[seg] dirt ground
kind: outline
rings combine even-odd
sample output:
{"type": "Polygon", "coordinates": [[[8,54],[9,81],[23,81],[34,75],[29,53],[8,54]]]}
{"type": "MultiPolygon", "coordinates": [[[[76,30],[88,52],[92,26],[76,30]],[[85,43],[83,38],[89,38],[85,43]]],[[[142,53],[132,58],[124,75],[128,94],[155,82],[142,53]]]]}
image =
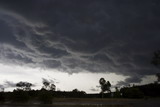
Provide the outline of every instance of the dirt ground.
{"type": "Polygon", "coordinates": [[[151,99],[55,99],[55,102],[52,104],[68,105],[98,105],[96,106],[100,105],[98,106],[103,105],[114,105],[116,107],[117,104],[117,107],[119,107],[121,105],[129,107],[160,107],[160,98],[153,98],[151,99]]]}
{"type": "Polygon", "coordinates": [[[61,99],[53,99],[53,104],[46,105],[42,105],[38,102],[32,102],[25,104],[12,104],[10,103],[0,104],[0,107],[160,107],[160,98],[144,99],[78,99],[74,98],[70,99],[64,98],[65,99],[59,98],[61,99]]]}

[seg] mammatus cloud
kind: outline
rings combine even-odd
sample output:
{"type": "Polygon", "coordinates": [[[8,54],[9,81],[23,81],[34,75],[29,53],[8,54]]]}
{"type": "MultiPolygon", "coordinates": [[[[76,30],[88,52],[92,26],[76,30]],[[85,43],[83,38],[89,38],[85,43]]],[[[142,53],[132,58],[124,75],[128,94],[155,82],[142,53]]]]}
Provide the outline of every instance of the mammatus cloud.
{"type": "Polygon", "coordinates": [[[160,42],[160,33],[159,29],[160,25],[159,18],[160,18],[159,11],[160,4],[159,0],[151,1],[136,1],[132,0],[124,2],[111,0],[101,1],[76,1],[69,0],[61,2],[61,0],[46,0],[45,2],[42,0],[35,0],[33,1],[29,0],[24,2],[17,0],[11,2],[7,0],[1,0],[0,23],[0,33],[1,37],[0,42],[0,62],[7,64],[16,64],[25,66],[38,67],[49,69],[56,69],[63,72],[76,73],[83,71],[87,71],[96,73],[101,72],[113,73],[130,76],[125,82],[140,82],[142,78],[147,75],[153,75],[159,71],[150,64],[151,59],[154,51],[159,49],[160,42]]]}

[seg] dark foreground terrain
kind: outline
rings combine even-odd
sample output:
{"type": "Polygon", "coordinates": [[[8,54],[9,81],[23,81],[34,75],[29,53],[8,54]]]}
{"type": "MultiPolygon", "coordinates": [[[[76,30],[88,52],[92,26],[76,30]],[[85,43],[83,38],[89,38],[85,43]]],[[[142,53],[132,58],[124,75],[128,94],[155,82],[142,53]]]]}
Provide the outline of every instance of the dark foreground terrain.
{"type": "Polygon", "coordinates": [[[30,102],[26,104],[21,103],[17,104],[13,103],[15,104],[7,103],[8,102],[1,104],[0,103],[0,107],[160,107],[160,98],[148,99],[64,99],[60,98],[62,99],[54,99],[53,103],[52,104],[48,104],[44,105],[39,103],[40,102],[30,102]]]}

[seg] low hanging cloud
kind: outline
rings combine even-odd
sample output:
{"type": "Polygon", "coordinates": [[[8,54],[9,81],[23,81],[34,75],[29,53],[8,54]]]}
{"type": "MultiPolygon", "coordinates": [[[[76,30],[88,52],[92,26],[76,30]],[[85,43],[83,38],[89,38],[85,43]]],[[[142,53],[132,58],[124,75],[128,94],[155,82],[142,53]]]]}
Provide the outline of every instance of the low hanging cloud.
{"type": "Polygon", "coordinates": [[[142,78],[147,75],[153,75],[160,71],[150,64],[151,59],[154,51],[160,48],[160,36],[159,26],[160,28],[159,15],[160,10],[159,8],[160,0],[148,1],[136,1],[132,0],[128,1],[119,1],[109,0],[103,1],[89,0],[85,1],[59,0],[39,0],[30,1],[32,0],[23,1],[17,0],[12,1],[2,0],[0,2],[0,29],[0,33],[1,37],[0,42],[0,63],[20,65],[34,67],[40,67],[48,69],[56,69],[63,72],[76,73],[83,71],[87,71],[95,73],[103,72],[120,74],[121,75],[129,76],[131,77],[125,80],[126,83],[133,82],[140,82],[142,78]]]}
{"type": "Polygon", "coordinates": [[[15,88],[17,83],[15,83],[11,81],[5,81],[4,84],[5,88],[15,88]]]}
{"type": "Polygon", "coordinates": [[[16,88],[16,83],[15,83],[11,81],[6,81],[8,80],[4,81],[4,83],[0,85],[0,88],[4,89],[7,88],[16,88]]]}
{"type": "Polygon", "coordinates": [[[58,84],[60,82],[58,80],[53,78],[51,79],[42,78],[42,83],[46,82],[49,83],[54,84],[58,84]]]}
{"type": "MultiPolygon", "coordinates": [[[[0,88],[16,88],[17,86],[16,85],[17,83],[10,81],[7,80],[5,81],[4,82],[1,86],[0,84],[0,88]]],[[[32,83],[32,87],[33,87],[37,86],[35,82],[33,85],[32,83]]],[[[25,81],[20,81],[23,82],[25,81]]],[[[28,82],[27,81],[27,83],[28,83],[28,82]]]]}
{"type": "Polygon", "coordinates": [[[4,88],[4,86],[2,85],[0,85],[0,90],[4,88]]]}
{"type": "Polygon", "coordinates": [[[140,83],[142,80],[143,76],[139,75],[135,76],[131,76],[130,78],[127,78],[123,81],[118,81],[116,85],[114,86],[118,87],[131,85],[129,84],[132,83],[134,84],[135,83],[140,83]]]}
{"type": "Polygon", "coordinates": [[[95,87],[97,88],[91,87],[91,89],[89,89],[93,92],[96,92],[100,91],[100,88],[95,87]]]}

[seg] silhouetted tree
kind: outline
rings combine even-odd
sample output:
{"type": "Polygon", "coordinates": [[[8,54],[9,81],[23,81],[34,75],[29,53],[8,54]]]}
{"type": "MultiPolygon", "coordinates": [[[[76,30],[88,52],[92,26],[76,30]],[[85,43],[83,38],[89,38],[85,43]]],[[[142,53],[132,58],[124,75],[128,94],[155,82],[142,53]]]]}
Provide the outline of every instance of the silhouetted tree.
{"type": "Polygon", "coordinates": [[[32,84],[28,82],[23,82],[21,81],[16,84],[16,85],[18,88],[18,90],[28,91],[32,90],[31,89],[32,84]]]}
{"type": "Polygon", "coordinates": [[[44,84],[43,89],[55,91],[56,90],[56,86],[52,83],[51,85],[51,83],[47,81],[43,81],[43,86],[44,84]]]}
{"type": "Polygon", "coordinates": [[[72,92],[76,92],[75,93],[80,91],[77,89],[73,89],[72,92]]]}
{"type": "Polygon", "coordinates": [[[121,94],[117,86],[116,88],[115,86],[115,90],[114,97],[119,98],[121,97],[121,94]]]}
{"type": "Polygon", "coordinates": [[[86,92],[85,91],[81,91],[77,89],[73,89],[69,94],[71,94],[68,96],[76,98],[81,98],[85,96],[86,92]]]}
{"type": "Polygon", "coordinates": [[[56,86],[53,84],[50,85],[50,90],[55,91],[56,90],[56,86]]]}
{"type": "Polygon", "coordinates": [[[111,85],[109,81],[105,82],[107,81],[103,78],[100,78],[99,82],[101,86],[101,90],[102,96],[103,98],[103,93],[106,91],[111,92],[111,91],[110,89],[111,85]]]}
{"type": "Polygon", "coordinates": [[[51,87],[48,86],[50,86],[50,82],[46,81],[43,81],[43,86],[44,84],[43,88],[47,90],[51,87]]]}

